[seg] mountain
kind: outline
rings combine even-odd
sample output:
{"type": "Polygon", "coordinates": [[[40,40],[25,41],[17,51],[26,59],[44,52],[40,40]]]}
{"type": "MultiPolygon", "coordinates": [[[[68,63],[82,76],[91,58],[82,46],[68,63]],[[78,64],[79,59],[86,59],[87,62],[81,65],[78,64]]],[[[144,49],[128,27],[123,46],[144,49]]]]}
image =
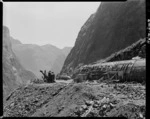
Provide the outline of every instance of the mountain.
{"type": "Polygon", "coordinates": [[[60,72],[63,66],[65,60],[67,56],[71,50],[72,47],[65,47],[61,50],[62,52],[62,54],[58,56],[57,57],[54,62],[51,69],[54,73],[55,71],[55,74],[61,73],[60,72]]]}
{"type": "Polygon", "coordinates": [[[128,60],[132,59],[136,57],[139,57],[145,59],[146,57],[146,38],[142,39],[141,39],[131,45],[127,47],[126,48],[114,53],[105,59],[103,60],[106,62],[111,62],[115,61],[128,60]]]}
{"type": "Polygon", "coordinates": [[[140,39],[146,37],[146,22],[145,1],[143,0],[129,0],[125,2],[102,2],[96,12],[96,13],[92,14],[86,22],[82,27],[80,31],[76,40],[75,45],[70,52],[66,59],[63,67],[61,73],[68,72],[69,72],[69,70],[73,69],[79,65],[84,64],[88,64],[105,58],[116,52],[129,46],[140,39]]]}
{"type": "Polygon", "coordinates": [[[20,44],[22,44],[19,40],[12,38],[11,39],[11,44],[15,45],[20,44]]]}
{"type": "Polygon", "coordinates": [[[20,44],[16,45],[13,45],[13,50],[16,55],[19,59],[22,65],[27,69],[33,72],[35,72],[33,73],[39,77],[41,76],[41,72],[40,74],[39,70],[50,70],[57,56],[62,54],[60,50],[57,48],[51,45],[46,45],[40,46],[33,44],[20,44]]]}
{"type": "Polygon", "coordinates": [[[19,86],[22,85],[27,84],[31,79],[35,79],[36,77],[32,72],[28,71],[22,66],[18,60],[18,59],[12,50],[12,46],[11,41],[12,37],[10,35],[9,29],[5,26],[3,26],[3,96],[5,101],[5,98],[8,94],[19,86]]]}
{"type": "Polygon", "coordinates": [[[60,72],[63,66],[64,62],[66,58],[67,57],[63,54],[62,54],[58,56],[55,60],[52,66],[51,70],[54,72],[55,72],[55,74],[61,73],[60,72]]]}
{"type": "Polygon", "coordinates": [[[41,77],[43,75],[38,71],[41,70],[48,70],[46,71],[52,70],[55,74],[59,73],[62,67],[66,57],[68,54],[70,50],[70,47],[67,47],[63,49],[62,50],[52,45],[48,44],[41,46],[33,44],[23,44],[18,40],[16,40],[12,39],[12,47],[14,52],[23,66],[30,71],[32,71],[37,77],[41,77]]]}
{"type": "Polygon", "coordinates": [[[64,47],[62,50],[62,51],[65,55],[66,56],[69,54],[72,48],[73,47],[64,47]]]}

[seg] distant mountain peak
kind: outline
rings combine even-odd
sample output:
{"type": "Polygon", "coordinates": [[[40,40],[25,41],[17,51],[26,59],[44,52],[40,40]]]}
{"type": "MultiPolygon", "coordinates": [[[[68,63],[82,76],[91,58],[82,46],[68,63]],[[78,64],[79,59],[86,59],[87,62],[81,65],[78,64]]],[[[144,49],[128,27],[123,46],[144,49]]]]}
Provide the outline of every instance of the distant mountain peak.
{"type": "Polygon", "coordinates": [[[62,48],[62,50],[67,49],[73,48],[70,46],[66,46],[62,48]]]}
{"type": "Polygon", "coordinates": [[[42,47],[56,47],[57,49],[57,47],[51,44],[46,44],[41,46],[42,47]]]}
{"type": "MultiPolygon", "coordinates": [[[[35,72],[33,73],[37,75],[36,76],[40,78],[41,76],[41,72],[40,74],[39,70],[52,70],[56,73],[59,73],[63,65],[64,61],[66,57],[70,51],[71,48],[69,47],[65,47],[62,51],[62,49],[56,47],[56,46],[49,44],[42,45],[42,46],[34,44],[18,44],[20,45],[13,44],[13,50],[16,55],[23,66],[30,71],[35,72]]],[[[15,41],[14,39],[13,41],[15,41]]]]}
{"type": "Polygon", "coordinates": [[[14,45],[18,44],[22,44],[22,42],[16,39],[12,38],[11,39],[11,43],[14,45]]]}

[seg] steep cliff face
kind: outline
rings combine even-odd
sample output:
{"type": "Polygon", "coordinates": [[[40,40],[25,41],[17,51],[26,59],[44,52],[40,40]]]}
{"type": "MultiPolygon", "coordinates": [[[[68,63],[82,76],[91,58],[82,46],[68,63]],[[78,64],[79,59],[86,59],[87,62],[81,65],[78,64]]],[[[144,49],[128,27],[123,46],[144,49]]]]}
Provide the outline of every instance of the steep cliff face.
{"type": "Polygon", "coordinates": [[[19,62],[17,58],[13,52],[12,49],[11,39],[12,37],[10,35],[9,30],[8,28],[4,26],[3,29],[3,92],[4,100],[6,96],[12,91],[19,86],[27,83],[32,79],[36,78],[34,74],[31,72],[24,69],[24,68],[19,62]]]}
{"type": "Polygon", "coordinates": [[[75,45],[69,54],[65,61],[63,68],[62,67],[62,72],[68,72],[72,67],[73,69],[76,67],[80,64],[88,64],[107,57],[111,55],[111,54],[127,47],[141,38],[145,38],[146,36],[146,23],[145,14],[146,16],[145,7],[145,1],[143,0],[129,0],[125,2],[102,2],[95,14],[92,14],[85,24],[82,27],[80,31],[76,40],[75,45]]]}

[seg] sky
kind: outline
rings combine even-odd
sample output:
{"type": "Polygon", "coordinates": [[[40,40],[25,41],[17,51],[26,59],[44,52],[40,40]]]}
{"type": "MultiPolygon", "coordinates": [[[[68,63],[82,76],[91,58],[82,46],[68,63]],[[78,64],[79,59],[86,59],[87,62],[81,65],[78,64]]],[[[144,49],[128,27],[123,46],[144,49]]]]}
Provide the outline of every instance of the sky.
{"type": "Polygon", "coordinates": [[[98,8],[100,4],[100,2],[4,2],[3,5],[3,25],[7,26],[8,27],[10,31],[10,35],[14,38],[20,40],[22,43],[27,44],[34,44],[41,45],[50,44],[54,45],[59,48],[63,48],[64,47],[69,46],[73,47],[79,32],[81,28],[86,21],[90,16],[91,14],[95,13],[98,8]]]}

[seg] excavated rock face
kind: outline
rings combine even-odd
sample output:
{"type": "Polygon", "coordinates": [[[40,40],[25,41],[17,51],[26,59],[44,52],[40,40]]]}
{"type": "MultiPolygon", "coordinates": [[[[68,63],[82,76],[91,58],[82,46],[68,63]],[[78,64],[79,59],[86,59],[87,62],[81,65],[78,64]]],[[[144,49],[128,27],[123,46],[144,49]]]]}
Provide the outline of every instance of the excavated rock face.
{"type": "Polygon", "coordinates": [[[66,60],[62,69],[62,73],[67,72],[68,72],[70,68],[75,68],[79,64],[88,64],[107,57],[111,55],[111,54],[127,47],[141,38],[145,38],[146,34],[145,4],[145,0],[129,0],[125,2],[102,2],[96,13],[91,15],[89,19],[87,21],[82,27],[80,31],[76,40],[75,45],[69,54],[66,60]]]}
{"type": "Polygon", "coordinates": [[[30,80],[36,78],[34,74],[32,72],[25,70],[19,62],[17,58],[13,52],[11,46],[11,37],[9,31],[9,29],[8,28],[4,26],[3,29],[3,94],[4,100],[6,96],[12,91],[20,85],[25,84],[30,80]]]}

